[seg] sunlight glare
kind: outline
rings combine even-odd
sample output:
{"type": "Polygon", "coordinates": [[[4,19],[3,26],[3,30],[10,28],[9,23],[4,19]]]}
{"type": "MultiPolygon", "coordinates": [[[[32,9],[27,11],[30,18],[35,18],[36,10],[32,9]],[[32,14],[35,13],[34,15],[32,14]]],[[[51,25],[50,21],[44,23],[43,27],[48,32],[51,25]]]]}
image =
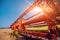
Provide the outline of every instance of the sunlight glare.
{"type": "Polygon", "coordinates": [[[43,11],[40,7],[36,6],[34,9],[35,12],[43,12],[43,11]]]}

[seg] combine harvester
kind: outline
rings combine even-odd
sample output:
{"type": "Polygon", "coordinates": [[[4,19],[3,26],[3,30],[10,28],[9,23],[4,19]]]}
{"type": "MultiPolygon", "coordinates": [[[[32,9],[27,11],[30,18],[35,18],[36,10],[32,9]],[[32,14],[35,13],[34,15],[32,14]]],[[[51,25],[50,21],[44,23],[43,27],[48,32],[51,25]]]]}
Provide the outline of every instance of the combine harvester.
{"type": "Polygon", "coordinates": [[[35,0],[33,4],[26,10],[25,10],[23,14],[22,12],[22,15],[10,26],[12,30],[16,30],[15,31],[17,30],[19,33],[21,35],[25,37],[26,37],[27,40],[30,38],[30,40],[32,39],[33,40],[32,38],[35,38],[33,37],[38,38],[34,40],[38,40],[40,38],[48,38],[49,40],[53,39],[57,40],[57,38],[59,34],[57,24],[56,17],[60,15],[60,4],[56,1],[58,0],[35,0]],[[27,29],[28,27],[33,25],[36,24],[41,24],[38,22],[42,22],[43,20],[46,24],[47,22],[48,28],[49,29],[45,32],[41,32],[31,31],[27,31],[27,29]],[[41,11],[32,16],[27,19],[22,18],[27,14],[35,7],[36,7],[36,6],[40,8],[40,10],[38,11],[41,11]]]}

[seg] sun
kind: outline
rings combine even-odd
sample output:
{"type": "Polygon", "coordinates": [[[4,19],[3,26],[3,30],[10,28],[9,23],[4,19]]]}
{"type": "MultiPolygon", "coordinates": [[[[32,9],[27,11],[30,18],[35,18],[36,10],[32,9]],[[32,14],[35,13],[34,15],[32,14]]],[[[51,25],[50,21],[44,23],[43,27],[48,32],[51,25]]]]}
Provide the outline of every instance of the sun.
{"type": "Polygon", "coordinates": [[[35,13],[36,12],[43,12],[42,8],[41,8],[37,6],[34,8],[35,13]]]}

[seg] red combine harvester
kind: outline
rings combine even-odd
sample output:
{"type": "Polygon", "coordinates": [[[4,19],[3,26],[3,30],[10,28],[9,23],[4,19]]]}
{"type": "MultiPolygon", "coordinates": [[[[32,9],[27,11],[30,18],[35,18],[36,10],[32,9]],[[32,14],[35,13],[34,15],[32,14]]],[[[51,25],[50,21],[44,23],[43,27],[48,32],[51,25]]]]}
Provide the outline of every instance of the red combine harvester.
{"type": "Polygon", "coordinates": [[[12,30],[16,30],[22,35],[26,37],[28,35],[29,35],[28,38],[30,36],[31,37],[35,36],[36,37],[48,38],[49,40],[53,39],[57,40],[58,35],[58,31],[57,24],[56,17],[60,15],[60,7],[59,9],[60,5],[56,2],[58,0],[35,0],[33,4],[26,10],[24,12],[14,23],[10,26],[12,30]],[[45,21],[47,23],[48,27],[48,31],[45,33],[39,32],[29,31],[28,32],[26,28],[28,28],[30,24],[34,25],[32,24],[36,23],[40,24],[37,22],[42,22],[40,21],[45,21]],[[23,16],[24,16],[29,12],[35,7],[36,7],[36,6],[40,8],[40,12],[39,12],[32,16],[27,19],[24,19],[23,16]]]}

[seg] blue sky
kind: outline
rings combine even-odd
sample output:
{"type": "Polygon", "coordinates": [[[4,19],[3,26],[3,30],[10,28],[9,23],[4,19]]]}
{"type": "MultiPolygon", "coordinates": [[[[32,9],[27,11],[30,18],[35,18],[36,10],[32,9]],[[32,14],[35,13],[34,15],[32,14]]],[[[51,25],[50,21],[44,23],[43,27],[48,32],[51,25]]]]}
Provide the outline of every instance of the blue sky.
{"type": "Polygon", "coordinates": [[[25,9],[26,11],[26,7],[27,8],[31,5],[29,4],[34,2],[32,1],[34,0],[27,0],[29,1],[25,0],[0,0],[0,28],[9,28],[12,23],[24,12],[25,9]],[[31,3],[29,3],[29,2],[30,2],[31,3]]]}

